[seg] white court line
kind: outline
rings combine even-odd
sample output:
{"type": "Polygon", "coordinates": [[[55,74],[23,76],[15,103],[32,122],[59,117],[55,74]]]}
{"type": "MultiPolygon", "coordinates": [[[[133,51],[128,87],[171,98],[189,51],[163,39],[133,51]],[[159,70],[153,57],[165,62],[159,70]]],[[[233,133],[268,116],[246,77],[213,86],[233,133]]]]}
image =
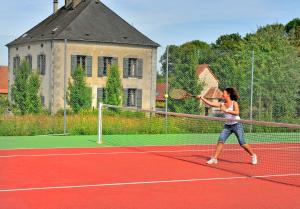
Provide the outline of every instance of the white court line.
{"type": "MultiPolygon", "coordinates": [[[[65,154],[61,153],[51,154],[38,154],[18,155],[0,155],[0,158],[4,158],[23,157],[41,157],[60,156],[75,156],[94,155],[108,155],[127,154],[142,154],[161,153],[172,153],[191,152],[204,152],[213,151],[216,149],[214,148],[210,149],[202,149],[196,150],[198,149],[188,150],[190,149],[184,150],[165,150],[145,151],[137,151],[131,152],[133,151],[117,152],[110,152],[104,153],[98,152],[93,153],[86,152],[88,153],[71,153],[65,154]]],[[[300,149],[300,145],[299,147],[295,146],[297,147],[292,146],[294,147],[290,147],[266,148],[254,148],[254,150],[279,150],[296,149],[300,149]]],[[[242,148],[234,148],[230,149],[224,149],[224,151],[235,151],[242,150],[242,148]]]]}
{"type": "Polygon", "coordinates": [[[0,189],[0,193],[3,192],[7,192],[28,191],[43,190],[64,189],[84,188],[95,187],[101,187],[118,186],[137,185],[152,184],[173,183],[191,182],[206,181],[230,180],[243,179],[261,179],[275,177],[300,176],[300,172],[299,174],[286,174],[270,175],[250,176],[241,176],[229,177],[209,178],[205,178],[185,179],[167,180],[149,181],[129,182],[108,183],[97,184],[83,185],[60,186],[39,187],[25,188],[5,189],[0,189]]]}

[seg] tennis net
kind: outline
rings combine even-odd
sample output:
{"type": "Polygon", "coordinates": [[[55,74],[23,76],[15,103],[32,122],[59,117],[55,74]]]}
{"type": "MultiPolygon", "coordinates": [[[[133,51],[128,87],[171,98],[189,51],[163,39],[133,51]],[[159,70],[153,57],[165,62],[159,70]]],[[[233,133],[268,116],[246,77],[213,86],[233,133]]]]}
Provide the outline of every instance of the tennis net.
{"type": "MultiPolygon", "coordinates": [[[[206,161],[214,154],[217,141],[226,121],[224,118],[212,117],[197,115],[155,111],[109,105],[102,105],[99,120],[99,142],[103,142],[105,146],[119,146],[138,151],[145,152],[201,165],[202,166],[207,166],[206,161]]],[[[235,135],[231,134],[225,144],[222,154],[220,155],[218,164],[211,166],[212,168],[239,175],[252,177],[300,187],[300,125],[296,124],[280,123],[246,120],[237,121],[242,124],[245,134],[245,140],[252,148],[258,157],[258,165],[252,165],[250,155],[241,148],[235,135]]]]}

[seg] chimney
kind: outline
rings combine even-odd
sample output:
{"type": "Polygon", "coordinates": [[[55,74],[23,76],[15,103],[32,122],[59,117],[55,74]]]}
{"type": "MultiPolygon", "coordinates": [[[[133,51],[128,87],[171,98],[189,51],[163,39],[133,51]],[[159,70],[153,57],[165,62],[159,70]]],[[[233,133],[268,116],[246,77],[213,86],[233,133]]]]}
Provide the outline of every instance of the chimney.
{"type": "Polygon", "coordinates": [[[53,0],[53,13],[56,13],[58,9],[58,0],[53,0]]]}
{"type": "Polygon", "coordinates": [[[65,8],[72,9],[73,9],[78,6],[81,2],[83,0],[65,0],[65,8]]]}

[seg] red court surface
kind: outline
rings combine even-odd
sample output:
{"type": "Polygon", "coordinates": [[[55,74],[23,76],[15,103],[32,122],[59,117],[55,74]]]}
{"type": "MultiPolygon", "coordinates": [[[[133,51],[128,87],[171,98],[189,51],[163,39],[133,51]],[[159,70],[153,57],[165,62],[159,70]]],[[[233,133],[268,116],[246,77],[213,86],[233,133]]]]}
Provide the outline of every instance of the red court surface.
{"type": "Polygon", "coordinates": [[[212,209],[216,208],[233,209],[300,209],[300,144],[266,144],[253,147],[259,158],[259,165],[251,165],[249,156],[235,145],[227,146],[218,164],[210,167],[204,163],[213,151],[214,146],[197,145],[197,146],[124,147],[73,149],[38,149],[0,150],[0,209],[7,209],[141,209],[175,209],[179,208],[196,209],[212,209]]]}

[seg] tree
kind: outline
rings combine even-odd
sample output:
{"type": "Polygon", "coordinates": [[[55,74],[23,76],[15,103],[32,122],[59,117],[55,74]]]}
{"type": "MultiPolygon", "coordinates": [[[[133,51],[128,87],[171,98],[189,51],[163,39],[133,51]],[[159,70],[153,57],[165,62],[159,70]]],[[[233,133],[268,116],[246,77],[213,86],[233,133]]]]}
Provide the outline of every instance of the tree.
{"type": "Polygon", "coordinates": [[[285,25],[285,30],[288,34],[291,30],[295,29],[295,28],[300,26],[300,20],[299,18],[295,18],[289,22],[285,25]]]}
{"type": "MultiPolygon", "coordinates": [[[[202,86],[196,73],[196,68],[198,64],[198,55],[186,48],[180,49],[180,54],[178,62],[175,66],[174,76],[170,80],[170,88],[176,88],[185,90],[190,93],[194,95],[199,95],[202,90],[202,86]]],[[[177,101],[179,100],[174,100],[170,97],[169,107],[170,111],[183,113],[200,114],[200,108],[199,101],[193,99],[188,99],[177,101]]]]}
{"type": "Polygon", "coordinates": [[[5,112],[9,106],[9,103],[6,95],[0,95],[0,114],[6,113],[5,112]]]}
{"type": "Polygon", "coordinates": [[[222,35],[216,40],[216,44],[212,45],[214,46],[214,48],[225,50],[234,50],[238,48],[242,41],[242,39],[241,35],[237,33],[232,33],[234,34],[222,35]]]}
{"type": "Polygon", "coordinates": [[[86,83],[85,78],[86,73],[85,72],[82,68],[81,66],[77,66],[72,74],[72,81],[69,82],[69,85],[68,90],[69,88],[68,97],[68,103],[75,113],[77,113],[81,111],[82,110],[91,108],[91,100],[92,96],[91,92],[91,88],[88,87],[86,83]]]}
{"type": "Polygon", "coordinates": [[[217,59],[211,64],[212,68],[219,79],[222,79],[220,83],[222,88],[232,86],[238,89],[242,96],[241,105],[241,109],[243,112],[243,117],[247,117],[249,113],[250,101],[251,67],[251,55],[253,50],[255,53],[254,80],[254,102],[253,106],[255,118],[261,120],[285,120],[295,117],[297,92],[300,84],[300,78],[299,71],[300,65],[295,48],[291,45],[287,36],[284,30],[284,26],[280,24],[274,24],[258,28],[257,32],[253,34],[248,34],[238,46],[229,52],[224,54],[217,59]]]}
{"type": "Polygon", "coordinates": [[[20,110],[21,114],[32,113],[37,113],[41,112],[42,109],[41,100],[38,94],[40,86],[40,82],[38,74],[32,73],[29,66],[28,62],[24,61],[22,61],[20,67],[16,70],[16,74],[13,86],[12,87],[12,99],[19,110],[20,110]]]}
{"type": "Polygon", "coordinates": [[[181,45],[180,47],[183,49],[190,49],[192,52],[192,50],[195,51],[203,49],[209,49],[210,47],[210,45],[205,42],[198,40],[192,40],[194,41],[187,42],[181,45]]]}
{"type": "MultiPolygon", "coordinates": [[[[290,22],[286,24],[285,29],[285,30],[288,34],[291,42],[297,49],[298,57],[300,57],[300,18],[294,18],[294,19],[290,21],[290,22]]],[[[297,115],[300,116],[300,91],[299,89],[297,102],[298,104],[297,111],[297,115]]]]}
{"type": "Polygon", "coordinates": [[[291,40],[292,45],[296,47],[298,52],[298,56],[300,57],[300,19],[298,18],[296,18],[294,19],[285,25],[285,31],[288,35],[289,37],[290,42],[291,40]]]}
{"type": "Polygon", "coordinates": [[[16,70],[16,73],[13,86],[12,87],[12,100],[20,111],[22,113],[20,114],[25,114],[27,111],[26,104],[27,88],[28,84],[28,80],[30,73],[30,71],[29,66],[27,62],[23,60],[21,63],[20,67],[16,70]]]}
{"type": "MultiPolygon", "coordinates": [[[[204,54],[206,55],[210,50],[211,52],[211,46],[205,42],[198,40],[192,40],[194,41],[187,42],[183,44],[180,46],[172,45],[168,46],[169,50],[169,57],[168,61],[169,61],[168,69],[169,77],[172,77],[175,70],[175,66],[180,62],[181,51],[184,50],[187,52],[191,53],[195,53],[195,55],[203,59],[198,59],[197,62],[202,64],[202,60],[205,60],[205,58],[200,56],[200,54],[204,54]]],[[[167,62],[166,64],[167,58],[167,47],[164,53],[161,57],[160,60],[161,65],[162,63],[162,67],[160,75],[164,77],[166,76],[167,62]]]]}
{"type": "Polygon", "coordinates": [[[121,100],[122,88],[120,77],[120,73],[117,65],[112,65],[109,70],[107,83],[106,84],[106,88],[105,90],[106,96],[104,100],[106,104],[115,105],[119,105],[121,104],[121,100]]]}
{"type": "MultiPolygon", "coordinates": [[[[180,47],[179,47],[175,45],[172,45],[168,46],[169,51],[168,56],[168,73],[171,77],[175,70],[175,66],[177,62],[179,57],[179,53],[180,47]]],[[[160,60],[161,65],[162,63],[161,72],[162,77],[166,77],[167,63],[167,47],[164,53],[161,57],[160,60]]]]}
{"type": "Polygon", "coordinates": [[[271,120],[288,120],[295,117],[295,111],[296,113],[298,91],[300,87],[300,64],[296,49],[291,44],[286,34],[284,25],[280,24],[275,24],[262,27],[258,29],[255,35],[249,38],[249,42],[253,44],[252,46],[255,51],[255,78],[254,82],[255,94],[255,105],[258,110],[258,117],[261,118],[271,120]]]}
{"type": "Polygon", "coordinates": [[[242,117],[249,117],[251,74],[251,62],[252,50],[255,54],[254,77],[254,104],[253,102],[254,118],[261,120],[277,120],[286,121],[295,117],[297,93],[300,83],[300,78],[299,71],[300,65],[295,48],[291,44],[286,34],[284,25],[280,24],[274,24],[258,28],[257,33],[249,34],[241,40],[237,37],[237,44],[232,43],[225,41],[231,38],[222,36],[218,39],[217,43],[214,47],[216,54],[220,54],[211,64],[212,69],[220,81],[220,87],[223,88],[230,86],[237,88],[241,95],[241,102],[242,117]],[[222,53],[216,50],[224,47],[225,42],[225,47],[232,50],[222,53]]]}
{"type": "Polygon", "coordinates": [[[29,113],[37,113],[41,112],[42,108],[41,100],[38,94],[40,86],[40,82],[38,74],[34,73],[33,73],[29,76],[28,80],[26,92],[26,99],[25,103],[26,107],[26,112],[29,113]]]}
{"type": "Polygon", "coordinates": [[[250,99],[249,94],[250,96],[251,69],[251,51],[245,48],[244,46],[240,45],[240,46],[234,49],[235,50],[220,51],[217,49],[215,49],[213,57],[214,57],[210,63],[211,69],[218,79],[219,81],[219,88],[224,89],[228,87],[232,87],[238,90],[242,98],[239,101],[241,113],[241,116],[247,118],[249,115],[250,99]]]}

